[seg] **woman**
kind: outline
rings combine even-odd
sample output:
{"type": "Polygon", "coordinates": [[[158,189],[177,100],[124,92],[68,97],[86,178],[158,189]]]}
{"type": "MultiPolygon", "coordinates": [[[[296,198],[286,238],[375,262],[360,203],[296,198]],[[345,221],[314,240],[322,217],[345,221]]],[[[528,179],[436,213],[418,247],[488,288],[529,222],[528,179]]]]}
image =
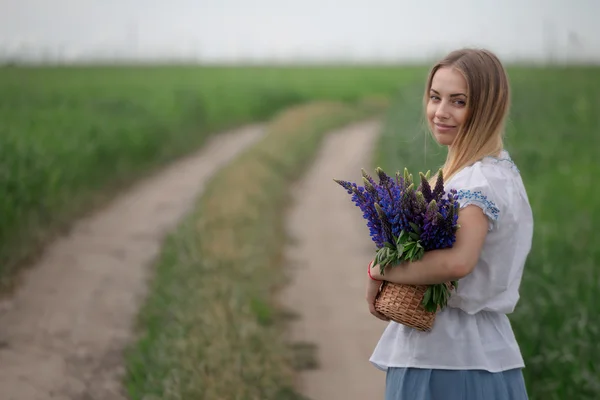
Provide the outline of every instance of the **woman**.
{"type": "Polygon", "coordinates": [[[427,252],[421,260],[386,269],[384,275],[380,275],[379,266],[369,265],[367,300],[371,313],[381,319],[387,319],[374,310],[374,301],[383,280],[407,284],[436,284],[460,279],[457,291],[453,292],[446,308],[438,313],[433,329],[429,332],[422,332],[394,322],[389,323],[374,351],[370,360],[376,367],[386,371],[386,400],[393,400],[476,400],[527,400],[522,370],[524,363],[507,315],[513,311],[519,298],[518,291],[526,258],[532,245],[533,220],[527,194],[518,170],[503,146],[502,136],[510,101],[510,90],[505,70],[496,56],[487,50],[464,49],[453,52],[433,67],[428,77],[424,102],[429,127],[436,141],[449,150],[443,169],[447,189],[458,189],[460,208],[456,241],[452,248],[427,252]]]}

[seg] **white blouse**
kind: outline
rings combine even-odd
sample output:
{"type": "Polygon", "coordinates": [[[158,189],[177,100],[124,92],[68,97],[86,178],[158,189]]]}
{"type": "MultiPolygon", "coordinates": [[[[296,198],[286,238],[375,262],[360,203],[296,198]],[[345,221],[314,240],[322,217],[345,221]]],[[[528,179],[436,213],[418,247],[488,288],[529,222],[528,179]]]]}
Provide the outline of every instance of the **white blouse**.
{"type": "Polygon", "coordinates": [[[477,265],[471,273],[459,281],[457,292],[453,292],[446,308],[438,313],[431,332],[422,332],[391,321],[383,333],[370,359],[377,368],[385,370],[389,367],[408,367],[442,369],[479,369],[496,372],[514,368],[524,367],[524,362],[507,315],[513,311],[519,299],[519,288],[525,262],[531,248],[533,232],[533,218],[527,194],[519,172],[505,149],[499,158],[487,157],[457,173],[446,185],[446,191],[454,187],[458,192],[460,206],[475,205],[481,208],[489,219],[489,231],[477,265]]]}

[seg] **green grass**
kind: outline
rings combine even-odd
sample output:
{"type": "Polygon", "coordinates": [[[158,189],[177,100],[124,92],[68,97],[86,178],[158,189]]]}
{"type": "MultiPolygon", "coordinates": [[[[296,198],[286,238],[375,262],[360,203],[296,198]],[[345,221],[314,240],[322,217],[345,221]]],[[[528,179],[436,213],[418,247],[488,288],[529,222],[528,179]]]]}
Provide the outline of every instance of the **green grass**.
{"type": "Polygon", "coordinates": [[[394,92],[399,84],[414,73],[412,69],[384,68],[209,68],[183,67],[84,67],[62,68],[8,68],[0,68],[0,194],[0,292],[12,283],[16,267],[35,252],[43,243],[89,209],[110,198],[116,190],[171,160],[201,146],[210,133],[252,121],[263,120],[285,107],[315,99],[353,101],[366,95],[385,96],[394,92]]]}
{"type": "MultiPolygon", "coordinates": [[[[598,156],[600,147],[600,68],[530,69],[514,68],[509,70],[513,91],[513,107],[507,133],[507,147],[521,172],[527,188],[534,214],[535,226],[533,248],[527,263],[521,289],[521,299],[514,314],[510,317],[527,365],[524,371],[531,400],[600,399],[600,368],[597,362],[600,357],[600,315],[596,296],[600,289],[600,236],[597,228],[600,224],[600,193],[595,183],[600,173],[600,163],[593,159],[598,156]]],[[[393,171],[407,167],[411,170],[437,170],[446,155],[421,128],[421,105],[422,85],[415,85],[399,94],[389,112],[381,139],[376,150],[376,165],[393,171]]]]}
{"type": "MultiPolygon", "coordinates": [[[[132,180],[201,145],[210,133],[252,121],[267,119],[285,107],[318,99],[352,102],[366,95],[394,95],[395,105],[389,114],[376,155],[377,164],[386,169],[436,170],[445,155],[419,127],[422,90],[427,70],[416,68],[296,68],[88,67],[84,68],[0,68],[0,252],[0,291],[9,285],[17,265],[52,234],[132,180]]],[[[167,244],[157,270],[157,278],[141,319],[144,334],[130,355],[128,386],[133,398],[202,398],[273,398],[293,398],[288,344],[280,342],[280,317],[269,296],[279,282],[277,252],[281,245],[280,214],[285,186],[308,161],[323,131],[348,117],[346,108],[335,108],[333,115],[344,115],[339,121],[311,111],[311,121],[271,129],[287,132],[247,154],[222,171],[195,213],[167,244]],[[232,182],[245,188],[238,196],[222,201],[232,182]],[[297,151],[280,153],[282,146],[297,151]]],[[[591,158],[600,150],[600,70],[596,68],[547,69],[514,69],[510,70],[515,95],[506,144],[523,175],[535,215],[535,238],[521,289],[521,301],[511,318],[528,367],[524,370],[531,399],[594,399],[599,397],[600,322],[594,295],[600,288],[600,250],[598,234],[600,196],[594,184],[600,165],[591,158]]]]}
{"type": "Polygon", "coordinates": [[[288,201],[288,187],[311,161],[325,133],[334,128],[366,116],[375,110],[369,106],[367,111],[361,106],[352,107],[336,103],[316,103],[286,111],[272,122],[265,137],[213,177],[193,212],[186,221],[168,240],[158,263],[148,299],[140,314],[139,325],[140,339],[128,352],[126,385],[132,399],[179,399],[284,400],[301,399],[294,391],[294,366],[305,361],[293,358],[296,345],[285,341],[285,312],[275,303],[274,294],[284,282],[284,272],[281,268],[281,253],[284,243],[283,214],[288,201]]]}

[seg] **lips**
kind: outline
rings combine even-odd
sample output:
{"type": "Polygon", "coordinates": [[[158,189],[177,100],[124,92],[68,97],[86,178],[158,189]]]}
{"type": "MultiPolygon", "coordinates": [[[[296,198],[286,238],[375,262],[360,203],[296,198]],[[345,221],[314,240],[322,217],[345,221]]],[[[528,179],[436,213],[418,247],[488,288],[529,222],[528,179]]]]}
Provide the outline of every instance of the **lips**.
{"type": "Polygon", "coordinates": [[[449,131],[455,128],[455,126],[445,124],[435,123],[434,124],[436,127],[440,132],[444,132],[449,131]]]}

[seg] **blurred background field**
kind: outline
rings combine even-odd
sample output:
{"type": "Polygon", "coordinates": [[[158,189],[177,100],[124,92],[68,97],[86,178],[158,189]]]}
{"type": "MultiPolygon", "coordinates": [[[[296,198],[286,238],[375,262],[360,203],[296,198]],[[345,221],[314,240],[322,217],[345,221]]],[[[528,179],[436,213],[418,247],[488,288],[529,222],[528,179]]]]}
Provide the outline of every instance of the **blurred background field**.
{"type": "MultiPolygon", "coordinates": [[[[600,318],[595,295],[600,289],[600,238],[596,228],[600,223],[600,193],[596,184],[600,171],[600,86],[600,34],[594,16],[600,15],[600,6],[592,0],[548,3],[507,1],[493,6],[466,0],[457,5],[439,0],[423,3],[383,2],[376,7],[349,0],[343,8],[328,1],[287,3],[264,0],[246,4],[228,0],[197,6],[183,0],[146,7],[133,0],[115,4],[55,2],[51,9],[42,0],[8,1],[0,13],[0,274],[0,295],[13,285],[16,271],[49,240],[80,216],[111,199],[115,193],[162,166],[201,147],[210,135],[251,122],[271,120],[289,107],[321,100],[344,102],[349,107],[371,101],[376,109],[389,101],[372,168],[435,170],[444,161],[444,154],[423,129],[421,105],[428,65],[447,51],[462,46],[483,46],[497,52],[508,66],[513,94],[506,144],[526,183],[535,217],[535,237],[522,284],[521,301],[511,319],[526,362],[525,376],[531,400],[600,399],[600,318]]],[[[160,381],[164,359],[152,360],[152,348],[142,341],[130,366],[141,394],[156,381],[143,382],[150,359],[160,381]]],[[[169,268],[172,247],[165,254],[158,270],[167,285],[187,280],[189,271],[169,268]]],[[[150,339],[161,338],[162,330],[150,318],[162,306],[160,281],[154,291],[159,300],[144,311],[150,339]]],[[[271,310],[261,297],[254,311],[270,316],[271,310]]],[[[172,293],[174,306],[189,299],[183,293],[172,293]]],[[[312,141],[301,156],[307,160],[316,146],[312,141]]],[[[194,305],[186,302],[185,317],[193,317],[194,305]]],[[[304,126],[314,139],[323,133],[304,126]]],[[[182,243],[195,233],[183,231],[182,243]]],[[[167,306],[163,317],[169,322],[171,309],[167,306]]],[[[282,176],[264,173],[279,183],[282,176]]],[[[198,354],[190,356],[190,365],[197,361],[198,354]]],[[[230,195],[220,188],[220,197],[230,195]]],[[[267,237],[274,232],[259,231],[267,237]]]]}
{"type": "Polygon", "coordinates": [[[355,102],[366,96],[386,98],[405,82],[415,78],[417,68],[366,67],[362,68],[325,67],[318,68],[226,67],[163,66],[37,67],[8,67],[0,69],[0,147],[2,151],[0,162],[0,221],[0,287],[10,285],[10,271],[51,233],[67,225],[73,218],[111,195],[114,191],[160,166],[201,146],[209,134],[249,122],[265,120],[285,107],[315,100],[337,100],[355,102]]]}
{"type": "MultiPolygon", "coordinates": [[[[393,170],[400,168],[436,169],[443,161],[444,154],[422,128],[421,100],[426,67],[217,68],[173,67],[104,67],[98,68],[7,68],[0,70],[0,112],[2,119],[0,146],[2,153],[0,237],[3,275],[8,276],[12,263],[41,231],[46,232],[86,209],[106,189],[126,182],[200,145],[210,132],[265,118],[287,106],[319,98],[356,102],[363,96],[385,96],[392,101],[376,154],[375,164],[393,170]]],[[[506,144],[525,179],[536,219],[535,240],[523,283],[521,303],[511,318],[527,362],[526,375],[532,398],[594,398],[600,394],[600,372],[595,362],[600,355],[596,341],[600,336],[595,296],[600,284],[598,238],[600,196],[594,182],[600,172],[595,158],[600,148],[600,67],[561,67],[533,68],[511,67],[509,71],[513,87],[513,103],[506,144]]]]}

